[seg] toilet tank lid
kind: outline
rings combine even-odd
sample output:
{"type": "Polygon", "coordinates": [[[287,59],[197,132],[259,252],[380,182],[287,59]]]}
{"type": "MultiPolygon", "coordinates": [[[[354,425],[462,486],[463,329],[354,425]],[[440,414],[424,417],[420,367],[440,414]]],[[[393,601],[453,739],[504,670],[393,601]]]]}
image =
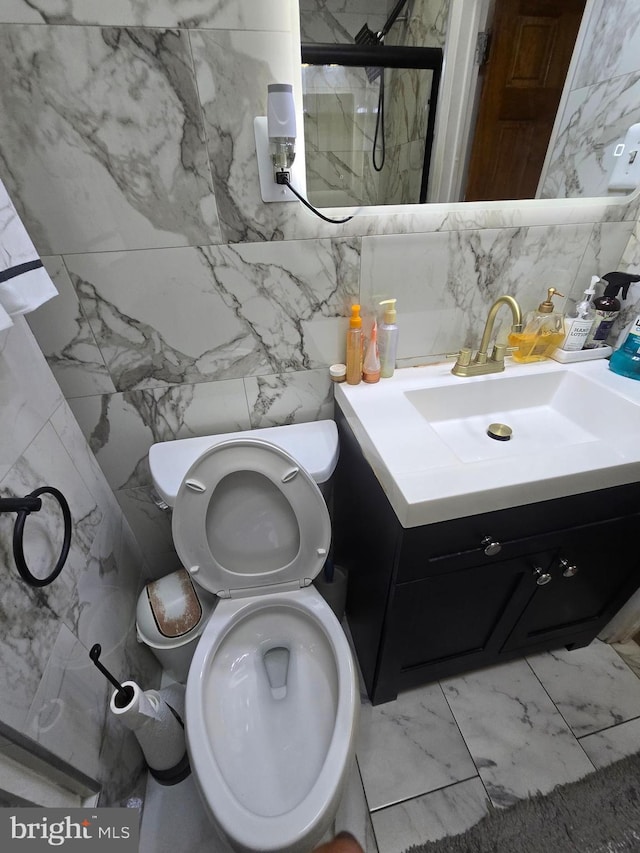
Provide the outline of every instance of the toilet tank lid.
{"type": "Polygon", "coordinates": [[[194,462],[209,448],[224,441],[236,438],[261,438],[283,448],[300,463],[318,484],[326,482],[332,475],[338,460],[338,436],[335,421],[323,420],[314,422],[271,427],[155,443],[149,448],[149,464],[155,488],[164,501],[170,506],[174,506],[176,497],[183,478],[194,462]]]}

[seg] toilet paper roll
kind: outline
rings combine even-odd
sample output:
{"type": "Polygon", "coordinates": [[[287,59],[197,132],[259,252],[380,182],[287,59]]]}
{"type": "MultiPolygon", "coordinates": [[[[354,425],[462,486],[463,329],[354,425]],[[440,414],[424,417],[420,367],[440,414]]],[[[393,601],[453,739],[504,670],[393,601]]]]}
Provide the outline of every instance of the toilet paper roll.
{"type": "Polygon", "coordinates": [[[141,747],[148,765],[154,770],[163,771],[176,767],[183,761],[186,751],[184,729],[167,703],[156,690],[143,691],[135,682],[127,681],[122,685],[133,689],[133,697],[127,705],[121,708],[116,703],[117,690],[112,694],[110,705],[111,712],[128,728],[133,731],[141,747]]]}

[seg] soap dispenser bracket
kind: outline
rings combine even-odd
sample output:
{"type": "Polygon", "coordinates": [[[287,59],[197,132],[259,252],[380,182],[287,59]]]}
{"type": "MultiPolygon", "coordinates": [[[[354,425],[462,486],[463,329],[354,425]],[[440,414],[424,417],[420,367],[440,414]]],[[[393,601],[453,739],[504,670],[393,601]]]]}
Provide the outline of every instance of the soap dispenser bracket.
{"type": "Polygon", "coordinates": [[[15,563],[19,573],[25,582],[34,587],[43,587],[48,585],[56,579],[64,566],[70,549],[72,524],[69,506],[63,494],[56,488],[49,486],[43,486],[21,498],[0,498],[0,513],[7,512],[13,512],[17,513],[13,534],[13,551],[15,563]],[[24,529],[27,516],[31,513],[40,511],[42,503],[40,496],[44,494],[49,494],[57,500],[63,515],[64,527],[63,543],[59,557],[53,569],[47,576],[42,578],[34,576],[30,570],[25,559],[23,543],[24,529]]]}

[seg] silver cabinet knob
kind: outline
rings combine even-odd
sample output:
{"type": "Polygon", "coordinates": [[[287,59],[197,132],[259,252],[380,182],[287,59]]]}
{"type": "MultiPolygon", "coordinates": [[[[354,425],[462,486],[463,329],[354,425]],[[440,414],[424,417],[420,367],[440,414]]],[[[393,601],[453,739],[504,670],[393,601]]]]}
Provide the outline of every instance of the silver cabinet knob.
{"type": "Polygon", "coordinates": [[[578,571],[578,567],[574,564],[570,563],[570,561],[565,559],[561,559],[559,563],[560,568],[562,569],[562,573],[564,577],[573,577],[578,571]]]}
{"type": "Polygon", "coordinates": [[[548,572],[544,572],[541,567],[536,567],[533,572],[534,577],[536,577],[536,583],[541,586],[549,583],[552,579],[552,575],[548,572]]]}
{"type": "Polygon", "coordinates": [[[483,546],[485,555],[492,556],[500,552],[502,547],[501,543],[497,541],[491,536],[485,536],[481,541],[481,545],[483,546]]]}

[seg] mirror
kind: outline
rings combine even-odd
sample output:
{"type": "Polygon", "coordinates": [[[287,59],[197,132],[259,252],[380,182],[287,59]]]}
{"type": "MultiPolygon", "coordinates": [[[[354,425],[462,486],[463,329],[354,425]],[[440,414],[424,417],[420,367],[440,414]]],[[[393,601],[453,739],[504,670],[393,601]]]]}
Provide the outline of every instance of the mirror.
{"type": "Polygon", "coordinates": [[[387,27],[384,46],[441,47],[445,58],[429,158],[425,133],[433,94],[431,70],[392,67],[372,79],[371,66],[351,68],[336,64],[303,66],[307,192],[312,202],[321,207],[519,199],[586,198],[625,198],[637,185],[626,137],[630,127],[640,121],[640,23],[633,0],[585,0],[414,0],[349,4],[348,13],[342,0],[300,0],[301,44],[354,46],[366,43],[377,48],[378,34],[387,27]],[[492,60],[480,68],[475,62],[479,31],[491,31],[492,60]],[[491,81],[488,69],[498,67],[509,86],[491,81]],[[517,50],[505,58],[502,54],[516,44],[517,50]],[[385,137],[380,130],[381,102],[385,137]]]}

